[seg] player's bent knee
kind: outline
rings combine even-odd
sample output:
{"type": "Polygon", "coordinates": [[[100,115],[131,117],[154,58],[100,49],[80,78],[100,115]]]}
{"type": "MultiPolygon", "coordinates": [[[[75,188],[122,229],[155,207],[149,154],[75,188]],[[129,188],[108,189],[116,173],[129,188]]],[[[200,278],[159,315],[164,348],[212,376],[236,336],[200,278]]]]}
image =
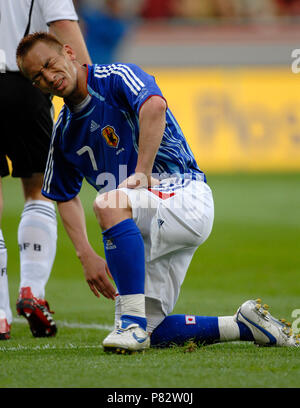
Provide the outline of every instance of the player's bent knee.
{"type": "Polygon", "coordinates": [[[127,218],[131,218],[131,209],[127,195],[123,192],[118,190],[112,190],[112,191],[98,195],[94,202],[93,207],[94,211],[102,229],[106,229],[127,218]]]}
{"type": "Polygon", "coordinates": [[[127,195],[123,192],[119,190],[112,190],[112,191],[101,194],[96,197],[94,204],[94,211],[97,212],[101,212],[99,213],[109,210],[125,210],[129,208],[131,208],[130,207],[127,195]]]}

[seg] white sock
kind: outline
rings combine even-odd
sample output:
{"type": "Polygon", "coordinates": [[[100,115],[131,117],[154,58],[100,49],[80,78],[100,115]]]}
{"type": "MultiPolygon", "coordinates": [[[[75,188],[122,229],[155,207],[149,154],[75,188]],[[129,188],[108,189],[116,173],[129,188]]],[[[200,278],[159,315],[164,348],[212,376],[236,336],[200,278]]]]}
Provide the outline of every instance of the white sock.
{"type": "Polygon", "coordinates": [[[12,321],[12,314],[10,306],[9,291],[8,285],[7,268],[7,251],[4,240],[2,231],[0,228],[0,309],[4,311],[9,325],[12,321]]]}
{"type": "Polygon", "coordinates": [[[132,295],[121,295],[119,296],[120,300],[121,312],[122,315],[128,315],[146,318],[145,309],[145,295],[143,294],[134,294],[132,295]]]}
{"type": "Polygon", "coordinates": [[[240,340],[240,330],[234,316],[224,316],[222,317],[218,317],[218,321],[220,337],[220,341],[222,342],[240,340]]]}
{"type": "Polygon", "coordinates": [[[50,275],[56,253],[57,231],[57,225],[55,207],[53,203],[40,200],[33,200],[25,204],[18,230],[18,240],[20,251],[20,287],[31,287],[32,292],[35,297],[44,299],[45,295],[45,287],[50,275]]]}

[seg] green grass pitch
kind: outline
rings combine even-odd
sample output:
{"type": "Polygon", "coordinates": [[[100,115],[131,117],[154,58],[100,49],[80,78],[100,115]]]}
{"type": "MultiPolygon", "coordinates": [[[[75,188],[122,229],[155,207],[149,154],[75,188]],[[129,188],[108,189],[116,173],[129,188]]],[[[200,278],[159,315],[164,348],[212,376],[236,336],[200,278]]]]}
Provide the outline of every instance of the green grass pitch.
{"type": "MultiPolygon", "coordinates": [[[[101,343],[113,322],[113,302],[103,298],[97,299],[88,288],[73,248],[59,220],[57,255],[52,273],[46,289],[47,298],[58,322],[58,335],[53,339],[36,339],[32,337],[25,320],[16,316],[15,307],[19,282],[19,263],[17,239],[17,227],[23,205],[22,192],[18,181],[8,178],[3,180],[5,205],[2,226],[8,252],[8,269],[11,304],[16,319],[12,327],[11,340],[0,342],[0,388],[37,388],[74,388],[91,387],[96,388],[183,387],[189,388],[216,387],[220,388],[243,387],[300,387],[300,349],[272,348],[259,348],[249,342],[226,343],[197,348],[191,351],[186,347],[156,350],[152,349],[144,353],[126,356],[103,353],[101,343]]],[[[174,312],[203,315],[233,315],[240,304],[247,299],[260,297],[271,306],[271,314],[293,321],[292,311],[300,308],[300,281],[299,277],[300,257],[300,174],[236,174],[232,175],[208,175],[208,181],[214,193],[215,205],[215,222],[212,234],[206,243],[198,249],[190,267],[174,312]]],[[[81,195],[86,212],[88,231],[92,245],[103,255],[101,235],[92,211],[92,204],[96,193],[89,187],[84,185],[81,195]]]]}

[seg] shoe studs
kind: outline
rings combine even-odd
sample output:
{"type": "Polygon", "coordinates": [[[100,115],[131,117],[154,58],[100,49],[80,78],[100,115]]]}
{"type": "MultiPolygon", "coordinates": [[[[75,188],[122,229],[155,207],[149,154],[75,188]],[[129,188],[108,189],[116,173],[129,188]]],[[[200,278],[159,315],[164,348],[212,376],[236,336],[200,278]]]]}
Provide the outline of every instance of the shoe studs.
{"type": "Polygon", "coordinates": [[[125,355],[129,354],[133,354],[134,352],[130,350],[119,348],[110,348],[108,347],[103,349],[105,350],[103,351],[114,352],[117,354],[125,355]]]}
{"type": "MultiPolygon", "coordinates": [[[[252,301],[252,310],[258,315],[265,320],[267,325],[267,320],[271,325],[271,327],[275,327],[277,322],[277,330],[279,329],[283,336],[278,338],[278,342],[280,339],[279,345],[290,346],[295,346],[300,347],[300,333],[295,334],[293,333],[292,324],[288,321],[286,319],[282,318],[278,320],[272,317],[269,312],[269,308],[270,308],[268,304],[262,304],[262,300],[259,298],[252,301]]],[[[259,324],[264,327],[263,319],[259,324]]]]}
{"type": "Polygon", "coordinates": [[[284,334],[288,336],[289,337],[291,337],[293,335],[293,331],[292,328],[291,328],[287,326],[285,326],[282,330],[284,334]]]}
{"type": "Polygon", "coordinates": [[[265,304],[262,306],[263,308],[262,314],[266,317],[268,314],[269,305],[265,304]]]}
{"type": "Polygon", "coordinates": [[[255,308],[262,316],[267,318],[268,317],[268,313],[269,305],[265,304],[262,305],[262,300],[259,298],[255,300],[256,303],[255,308]]]}

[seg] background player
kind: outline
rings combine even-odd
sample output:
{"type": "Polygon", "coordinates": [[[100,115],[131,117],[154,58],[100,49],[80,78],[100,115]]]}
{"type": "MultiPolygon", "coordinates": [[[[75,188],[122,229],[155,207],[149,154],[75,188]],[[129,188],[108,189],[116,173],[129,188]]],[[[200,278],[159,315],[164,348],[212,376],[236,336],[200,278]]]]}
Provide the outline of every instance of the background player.
{"type": "Polygon", "coordinates": [[[173,341],[179,343],[192,337],[208,342],[243,339],[266,344],[295,346],[297,341],[283,324],[271,317],[261,302],[247,301],[239,309],[235,316],[211,317],[171,315],[189,264],[195,251],[208,237],[212,228],[214,209],[212,195],[204,174],[199,168],[176,120],[172,114],[154,78],[133,64],[121,64],[82,66],[76,60],[76,55],[70,46],[61,44],[54,38],[44,33],[37,33],[25,38],[20,44],[17,51],[18,64],[22,72],[37,86],[45,92],[51,92],[64,98],[65,105],[59,116],[52,139],[42,191],[46,197],[56,200],[64,224],[82,264],[87,282],[96,296],[102,293],[106,298],[116,299],[116,329],[102,342],[106,350],[142,350],[150,346],[150,332],[152,345],[168,344],[173,341]],[[102,232],[107,263],[95,253],[88,242],[83,211],[78,195],[84,177],[101,193],[94,202],[94,209],[102,232]],[[107,277],[111,272],[118,290],[118,294],[107,277]]]}
{"type": "MultiPolygon", "coordinates": [[[[72,44],[81,62],[90,63],[91,61],[78,24],[78,18],[71,0],[16,0],[12,1],[0,0],[0,48],[6,72],[0,74],[1,99],[0,103],[1,125],[0,158],[0,221],[2,217],[3,206],[1,178],[10,174],[6,156],[12,161],[12,176],[21,178],[24,194],[25,204],[18,230],[18,241],[20,249],[20,293],[17,305],[17,311],[28,319],[33,336],[50,336],[56,334],[56,325],[50,314],[48,303],[44,300],[46,283],[49,277],[55,256],[57,233],[55,205],[41,194],[42,182],[53,124],[52,104],[50,98],[38,89],[31,86],[30,82],[19,73],[15,58],[17,45],[25,34],[39,30],[49,31],[62,41],[72,44]]],[[[8,339],[10,335],[10,327],[12,320],[7,275],[7,251],[2,231],[0,228],[0,339],[8,339]]]]}

